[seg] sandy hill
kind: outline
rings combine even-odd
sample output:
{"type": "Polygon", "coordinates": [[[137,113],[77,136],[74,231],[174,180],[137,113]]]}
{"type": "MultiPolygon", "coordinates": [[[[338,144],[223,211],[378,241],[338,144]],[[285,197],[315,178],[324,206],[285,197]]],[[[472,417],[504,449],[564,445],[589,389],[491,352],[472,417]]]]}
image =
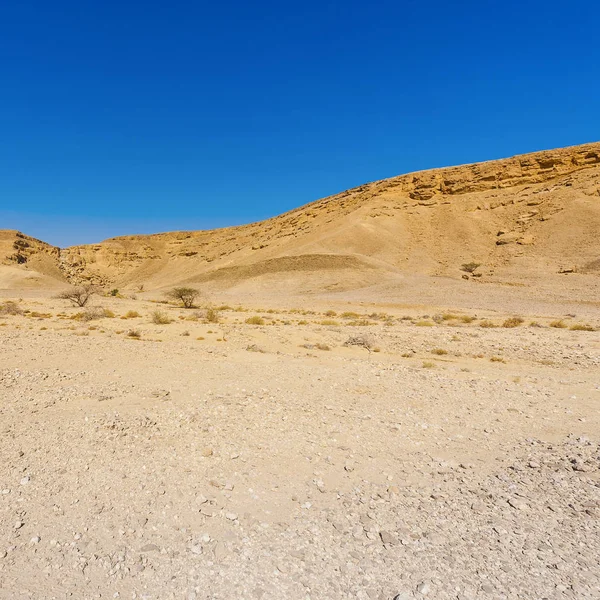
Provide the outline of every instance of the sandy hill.
{"type": "Polygon", "coordinates": [[[14,231],[0,231],[0,287],[11,287],[22,276],[40,283],[90,281],[122,288],[144,284],[147,290],[183,283],[201,284],[212,289],[266,289],[274,286],[291,293],[350,290],[401,280],[406,276],[462,278],[461,264],[473,261],[481,264],[479,281],[528,282],[547,281],[569,271],[596,278],[600,271],[600,142],[482,163],[419,172],[371,183],[334,195],[265,221],[242,226],[208,231],[179,232],[112,238],[101,243],[59,249],[14,231]]]}

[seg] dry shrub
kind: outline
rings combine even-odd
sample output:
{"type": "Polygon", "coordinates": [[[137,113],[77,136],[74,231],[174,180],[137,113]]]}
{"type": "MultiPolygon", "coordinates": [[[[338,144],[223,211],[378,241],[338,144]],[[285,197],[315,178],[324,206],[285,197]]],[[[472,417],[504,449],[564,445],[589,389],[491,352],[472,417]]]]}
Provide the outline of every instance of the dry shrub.
{"type": "Polygon", "coordinates": [[[133,310],[129,310],[122,318],[127,319],[138,318],[141,316],[137,311],[133,310]]]}
{"type": "Polygon", "coordinates": [[[423,361],[422,366],[422,368],[431,369],[431,368],[435,368],[436,364],[430,361],[423,361]]]}
{"type": "Polygon", "coordinates": [[[562,320],[555,320],[550,323],[549,326],[553,328],[557,328],[562,329],[567,328],[567,324],[561,319],[562,320]]]}
{"type": "Polygon", "coordinates": [[[23,311],[16,302],[9,300],[4,302],[4,303],[0,305],[0,316],[9,315],[15,316],[18,315],[22,315],[23,311]]]}
{"type": "Polygon", "coordinates": [[[156,310],[151,313],[151,319],[152,323],[159,325],[164,325],[169,324],[173,321],[169,317],[164,311],[156,310]]]}
{"type": "Polygon", "coordinates": [[[316,345],[315,343],[315,348],[324,351],[329,351],[332,349],[327,344],[321,343],[317,343],[316,345]]]}
{"type": "Polygon", "coordinates": [[[210,323],[218,323],[220,319],[219,318],[219,313],[216,309],[212,308],[208,308],[206,311],[205,316],[206,321],[210,323]]]}
{"type": "Polygon", "coordinates": [[[431,350],[431,353],[437,355],[441,356],[443,355],[447,355],[448,353],[449,352],[444,349],[440,348],[436,348],[431,350]]]}
{"type": "Polygon", "coordinates": [[[479,325],[480,327],[485,328],[496,328],[497,326],[496,324],[489,320],[483,320],[479,325]]]}
{"type": "Polygon", "coordinates": [[[415,323],[416,326],[421,327],[432,327],[435,325],[431,321],[421,320],[415,323]]]}
{"type": "Polygon", "coordinates": [[[127,337],[135,339],[141,339],[142,335],[139,329],[130,329],[127,333],[127,337]]]}
{"type": "Polygon", "coordinates": [[[594,327],[588,324],[575,324],[569,328],[571,329],[569,330],[576,331],[586,331],[590,332],[596,331],[594,327]]]}
{"type": "Polygon", "coordinates": [[[460,319],[461,321],[466,324],[469,324],[475,321],[476,319],[477,318],[472,316],[466,315],[464,315],[460,317],[460,319]]]}
{"type": "Polygon", "coordinates": [[[515,328],[519,326],[524,323],[524,319],[520,317],[517,316],[508,318],[503,322],[502,327],[505,328],[515,328]]]}
{"type": "Polygon", "coordinates": [[[365,348],[370,354],[373,348],[373,340],[367,336],[362,335],[358,336],[351,336],[343,345],[347,347],[354,346],[365,348]]]}
{"type": "Polygon", "coordinates": [[[265,320],[261,317],[257,315],[256,316],[250,317],[245,321],[246,324],[255,325],[263,325],[265,324],[265,320]]]}
{"type": "Polygon", "coordinates": [[[336,321],[331,319],[325,319],[319,322],[320,325],[329,326],[338,326],[339,324],[340,323],[336,321]]]}

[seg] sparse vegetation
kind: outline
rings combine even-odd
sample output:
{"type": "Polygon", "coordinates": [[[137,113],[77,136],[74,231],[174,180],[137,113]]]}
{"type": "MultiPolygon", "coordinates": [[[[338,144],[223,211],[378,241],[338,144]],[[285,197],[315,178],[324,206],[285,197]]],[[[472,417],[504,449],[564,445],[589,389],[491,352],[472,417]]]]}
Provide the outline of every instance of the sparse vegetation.
{"type": "Polygon", "coordinates": [[[257,316],[250,317],[244,321],[246,324],[255,325],[263,325],[265,324],[265,320],[261,317],[257,315],[257,316]]]}
{"type": "Polygon", "coordinates": [[[497,356],[492,356],[490,359],[491,362],[505,363],[506,362],[504,358],[497,356]]]}
{"type": "Polygon", "coordinates": [[[471,262],[467,263],[463,263],[461,266],[461,270],[465,272],[466,273],[473,274],[481,265],[481,263],[471,262]]]}
{"type": "Polygon", "coordinates": [[[127,337],[135,339],[141,339],[142,335],[139,329],[130,329],[127,333],[127,337]]]}
{"type": "Polygon", "coordinates": [[[325,319],[319,322],[320,325],[329,326],[336,326],[340,325],[340,323],[334,320],[330,319],[325,319]]]}
{"type": "Polygon", "coordinates": [[[431,353],[440,356],[449,354],[448,353],[448,351],[444,349],[440,348],[436,348],[431,350],[431,353]]]}
{"type": "Polygon", "coordinates": [[[329,351],[332,349],[326,344],[322,343],[318,343],[316,344],[315,345],[315,349],[316,348],[323,351],[329,351]]]}
{"type": "Polygon", "coordinates": [[[81,307],[85,307],[93,295],[98,294],[98,288],[93,285],[85,285],[71,288],[60,293],[57,297],[71,302],[76,306],[81,307]]]}
{"type": "Polygon", "coordinates": [[[466,315],[464,315],[460,317],[460,319],[461,321],[466,324],[469,324],[475,321],[476,319],[477,318],[472,316],[466,315]]]}
{"type": "Polygon", "coordinates": [[[520,317],[517,316],[508,318],[503,322],[502,327],[507,328],[514,328],[519,326],[524,323],[524,319],[520,317]]]}
{"type": "Polygon", "coordinates": [[[422,366],[422,368],[430,369],[435,367],[436,366],[434,362],[428,361],[423,361],[422,366]]]}
{"type": "Polygon", "coordinates": [[[549,325],[550,327],[555,328],[563,329],[568,327],[568,326],[561,318],[560,320],[556,320],[552,321],[549,325]]]}
{"type": "Polygon", "coordinates": [[[328,317],[333,317],[337,316],[337,315],[336,311],[332,310],[328,310],[323,314],[328,317]]]}
{"type": "Polygon", "coordinates": [[[197,289],[190,287],[176,287],[166,293],[166,295],[169,299],[181,302],[184,308],[189,309],[194,308],[195,301],[199,295],[199,291],[197,289]]]}
{"type": "Polygon", "coordinates": [[[430,321],[424,320],[420,320],[415,323],[416,326],[421,327],[433,327],[434,325],[434,323],[430,321]]]}
{"type": "Polygon", "coordinates": [[[352,336],[344,342],[344,346],[348,347],[353,346],[361,347],[367,350],[371,354],[373,347],[373,341],[370,337],[361,335],[359,336],[352,336]]]}
{"type": "MultiPolygon", "coordinates": [[[[138,318],[141,316],[137,311],[133,310],[130,310],[125,313],[122,318],[125,319],[129,319],[138,318]]],[[[159,311],[154,311],[157,312],[159,311]]]]}
{"type": "Polygon", "coordinates": [[[496,328],[497,326],[496,324],[489,320],[483,320],[479,325],[480,327],[485,328],[496,328]]]}
{"type": "Polygon", "coordinates": [[[594,327],[588,324],[575,324],[570,327],[570,330],[575,331],[585,331],[592,332],[596,330],[594,327]]]}
{"type": "Polygon", "coordinates": [[[220,319],[219,318],[219,313],[216,309],[212,308],[208,308],[206,311],[205,316],[206,321],[210,323],[218,323],[220,319]]]}
{"type": "Polygon", "coordinates": [[[151,313],[151,319],[152,323],[159,325],[163,325],[170,324],[172,321],[168,315],[164,311],[156,310],[151,313]]]}
{"type": "Polygon", "coordinates": [[[0,316],[9,315],[15,316],[18,315],[22,315],[24,311],[16,302],[9,300],[0,305],[0,316]]]}

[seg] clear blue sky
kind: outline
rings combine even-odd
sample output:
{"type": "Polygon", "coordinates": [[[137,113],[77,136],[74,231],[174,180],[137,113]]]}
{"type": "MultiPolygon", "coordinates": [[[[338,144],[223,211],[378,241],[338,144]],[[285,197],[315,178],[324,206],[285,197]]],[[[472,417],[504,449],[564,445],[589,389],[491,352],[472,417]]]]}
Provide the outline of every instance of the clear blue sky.
{"type": "Polygon", "coordinates": [[[484,0],[305,1],[301,2],[229,0],[219,1],[17,0],[0,2],[0,228],[16,228],[60,246],[97,241],[113,235],[164,230],[210,228],[266,218],[327,195],[367,182],[416,170],[508,156],[519,153],[598,140],[600,136],[600,7],[598,1],[484,0]]]}

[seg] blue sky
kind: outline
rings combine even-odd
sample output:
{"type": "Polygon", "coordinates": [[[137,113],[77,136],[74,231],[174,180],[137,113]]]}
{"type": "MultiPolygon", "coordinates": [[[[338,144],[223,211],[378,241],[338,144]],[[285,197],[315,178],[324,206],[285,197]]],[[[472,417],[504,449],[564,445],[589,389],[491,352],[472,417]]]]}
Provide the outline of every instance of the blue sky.
{"type": "Polygon", "coordinates": [[[60,246],[95,241],[119,234],[209,228],[262,219],[362,183],[421,169],[503,157],[524,152],[600,140],[600,5],[592,0],[566,3],[553,0],[459,1],[440,0],[301,2],[223,0],[218,4],[199,1],[21,0],[0,3],[0,228],[16,228],[60,246]]]}

